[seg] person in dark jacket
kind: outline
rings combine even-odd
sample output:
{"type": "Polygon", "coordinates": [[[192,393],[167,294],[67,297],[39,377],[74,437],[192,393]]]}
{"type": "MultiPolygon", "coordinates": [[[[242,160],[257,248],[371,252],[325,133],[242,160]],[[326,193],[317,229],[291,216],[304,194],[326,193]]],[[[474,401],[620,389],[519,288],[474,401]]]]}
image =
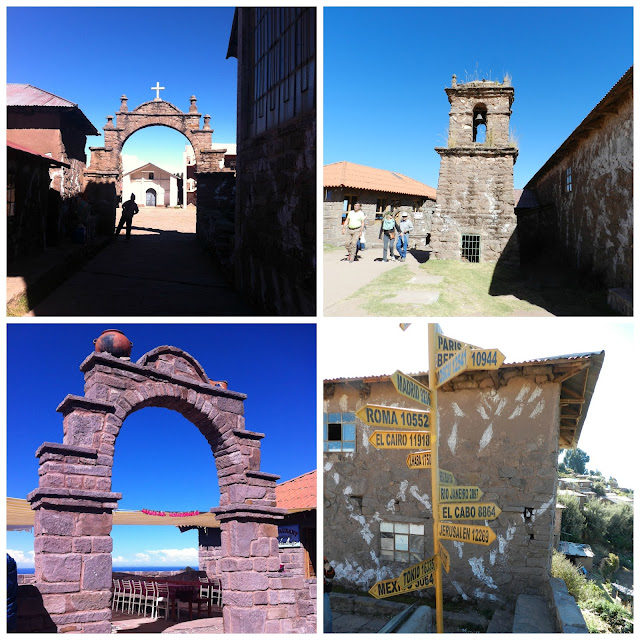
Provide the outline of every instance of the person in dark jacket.
{"type": "Polygon", "coordinates": [[[324,633],[333,633],[332,624],[332,616],[330,600],[330,593],[332,590],[332,581],[335,576],[335,571],[329,562],[325,556],[324,561],[324,614],[323,629],[324,633]]]}
{"type": "Polygon", "coordinates": [[[7,631],[10,633],[16,632],[17,620],[17,590],[18,586],[17,581],[17,566],[15,561],[7,552],[7,631]]]}
{"type": "Polygon", "coordinates": [[[122,214],[115,235],[118,236],[125,223],[127,224],[126,235],[126,240],[130,239],[133,215],[137,214],[140,210],[135,202],[135,195],[131,194],[130,200],[124,203],[122,207],[122,214]]]}

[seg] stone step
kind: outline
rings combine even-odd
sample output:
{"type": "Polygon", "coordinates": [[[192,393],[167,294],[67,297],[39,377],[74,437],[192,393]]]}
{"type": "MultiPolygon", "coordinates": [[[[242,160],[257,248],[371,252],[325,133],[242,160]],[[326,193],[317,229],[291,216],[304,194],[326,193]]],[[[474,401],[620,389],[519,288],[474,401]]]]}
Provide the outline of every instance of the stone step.
{"type": "Polygon", "coordinates": [[[513,628],[514,618],[514,612],[500,609],[495,612],[488,626],[487,633],[511,633],[513,628]]]}
{"type": "Polygon", "coordinates": [[[545,599],[540,596],[536,596],[523,594],[518,597],[515,612],[512,633],[553,633],[556,631],[554,621],[545,599]]]}

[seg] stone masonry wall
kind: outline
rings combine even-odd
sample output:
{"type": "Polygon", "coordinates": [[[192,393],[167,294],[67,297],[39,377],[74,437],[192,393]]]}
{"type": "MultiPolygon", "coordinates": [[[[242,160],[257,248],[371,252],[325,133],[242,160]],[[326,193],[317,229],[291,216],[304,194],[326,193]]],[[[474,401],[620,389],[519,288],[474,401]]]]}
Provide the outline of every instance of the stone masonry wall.
{"type": "Polygon", "coordinates": [[[426,246],[425,241],[427,234],[431,233],[432,215],[436,203],[428,198],[407,195],[365,191],[359,191],[352,189],[331,188],[325,189],[325,197],[323,211],[323,239],[326,244],[339,245],[344,245],[346,237],[342,235],[343,207],[344,194],[358,193],[358,201],[367,217],[365,224],[365,238],[367,248],[383,246],[383,240],[378,238],[382,221],[376,218],[376,207],[378,199],[385,199],[387,203],[394,202],[394,213],[401,213],[406,211],[414,225],[414,229],[410,235],[410,248],[418,247],[422,248],[426,246]],[[328,190],[331,195],[330,201],[326,196],[328,190]]]}
{"type": "Polygon", "coordinates": [[[236,238],[234,258],[236,285],[253,299],[257,307],[269,314],[284,315],[315,315],[316,297],[316,120],[314,110],[289,121],[278,128],[238,143],[237,176],[236,238]]]}
{"type": "Polygon", "coordinates": [[[633,99],[631,91],[625,102],[618,107],[618,112],[607,115],[596,129],[591,129],[580,145],[527,187],[534,187],[541,205],[554,205],[554,215],[548,218],[548,223],[539,232],[546,238],[552,238],[555,256],[562,256],[572,267],[596,277],[608,286],[632,288],[633,278],[633,99]],[[572,191],[566,192],[566,169],[571,167],[572,191]]]}
{"type": "MultiPolygon", "coordinates": [[[[492,607],[516,600],[520,593],[539,593],[549,575],[555,512],[555,486],[559,420],[559,384],[549,382],[549,366],[503,369],[496,372],[479,372],[458,377],[438,392],[440,431],[439,449],[440,467],[454,474],[457,484],[479,486],[484,493],[481,501],[494,502],[504,511],[497,520],[487,523],[498,537],[490,546],[450,541],[443,542],[451,557],[451,572],[443,575],[444,598],[482,601],[492,607]]],[[[377,450],[367,440],[374,430],[356,419],[356,453],[324,453],[325,553],[335,567],[337,583],[365,592],[377,581],[396,577],[411,564],[381,558],[380,521],[425,525],[425,558],[433,552],[430,471],[407,469],[406,460],[409,451],[377,450]]],[[[324,412],[356,411],[367,403],[413,407],[417,405],[399,395],[390,382],[373,382],[360,393],[351,386],[337,385],[325,395],[324,412]]]]}

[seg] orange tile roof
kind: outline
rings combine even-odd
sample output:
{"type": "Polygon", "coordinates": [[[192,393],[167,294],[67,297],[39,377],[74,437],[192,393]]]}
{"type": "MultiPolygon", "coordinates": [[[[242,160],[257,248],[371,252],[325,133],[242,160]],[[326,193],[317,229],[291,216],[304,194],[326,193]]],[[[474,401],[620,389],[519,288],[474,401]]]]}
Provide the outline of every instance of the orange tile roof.
{"type": "Polygon", "coordinates": [[[317,503],[317,495],[316,486],[317,474],[315,470],[279,484],[276,487],[276,499],[277,507],[288,509],[316,509],[317,503]]]}
{"type": "Polygon", "coordinates": [[[401,174],[386,170],[373,168],[345,161],[324,165],[324,187],[348,187],[375,191],[422,196],[436,201],[436,189],[401,174]]]}

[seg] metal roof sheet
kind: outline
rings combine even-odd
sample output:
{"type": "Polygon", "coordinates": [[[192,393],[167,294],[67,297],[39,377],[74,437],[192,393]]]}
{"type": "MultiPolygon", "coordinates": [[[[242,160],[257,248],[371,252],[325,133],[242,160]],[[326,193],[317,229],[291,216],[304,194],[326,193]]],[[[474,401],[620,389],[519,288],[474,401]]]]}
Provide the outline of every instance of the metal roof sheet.
{"type": "Polygon", "coordinates": [[[7,141],[7,147],[11,148],[48,161],[52,166],[60,166],[69,168],[71,166],[68,164],[57,160],[49,156],[42,154],[23,146],[11,141],[7,141]]]}
{"type": "Polygon", "coordinates": [[[77,107],[77,104],[71,102],[63,98],[29,84],[7,83],[7,106],[35,106],[58,107],[77,107]]]}

